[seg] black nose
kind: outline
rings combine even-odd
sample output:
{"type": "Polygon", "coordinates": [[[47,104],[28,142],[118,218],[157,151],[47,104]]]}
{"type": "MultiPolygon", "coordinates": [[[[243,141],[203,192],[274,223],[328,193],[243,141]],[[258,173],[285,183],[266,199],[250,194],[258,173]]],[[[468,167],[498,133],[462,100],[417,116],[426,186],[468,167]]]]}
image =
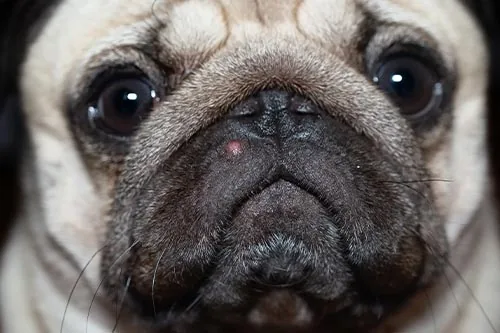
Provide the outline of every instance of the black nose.
{"type": "Polygon", "coordinates": [[[321,118],[322,114],[321,110],[311,101],[303,97],[289,92],[278,90],[268,90],[260,92],[239,104],[229,113],[229,117],[236,121],[240,124],[240,131],[253,136],[264,137],[272,137],[285,139],[291,136],[302,136],[311,132],[315,126],[315,122],[321,118]]]}

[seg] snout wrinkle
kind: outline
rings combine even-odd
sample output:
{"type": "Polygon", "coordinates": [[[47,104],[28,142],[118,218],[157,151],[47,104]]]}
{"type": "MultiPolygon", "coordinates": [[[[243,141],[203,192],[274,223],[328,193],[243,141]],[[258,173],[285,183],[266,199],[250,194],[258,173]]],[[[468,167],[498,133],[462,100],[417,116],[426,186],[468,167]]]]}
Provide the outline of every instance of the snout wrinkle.
{"type": "Polygon", "coordinates": [[[432,210],[423,208],[429,191],[424,184],[412,183],[410,188],[399,186],[403,179],[417,179],[420,161],[414,143],[394,142],[386,138],[408,138],[406,124],[382,95],[361,76],[326,54],[316,50],[310,56],[297,58],[299,46],[281,43],[262,49],[227,50],[231,56],[218,54],[184,83],[182,88],[150,115],[138,134],[118,186],[111,233],[128,229],[128,238],[105,255],[103,266],[112,277],[106,281],[107,290],[121,290],[124,277],[121,270],[105,266],[136,239],[140,244],[127,258],[127,277],[131,281],[126,304],[143,316],[170,325],[193,328],[179,331],[200,332],[200,326],[214,324],[214,332],[231,332],[227,324],[239,331],[246,325],[262,324],[284,329],[283,318],[300,318],[306,324],[311,315],[319,326],[338,327],[338,332],[356,332],[357,324],[369,327],[409,292],[421,280],[423,266],[433,273],[440,252],[421,247],[416,231],[423,221],[433,221],[432,210]],[[293,309],[281,306],[286,298],[299,304],[293,309]],[[415,167],[405,168],[399,161],[415,161],[415,167]],[[225,317],[233,318],[230,323],[222,322],[225,317]],[[384,114],[384,121],[374,121],[384,114]]]}

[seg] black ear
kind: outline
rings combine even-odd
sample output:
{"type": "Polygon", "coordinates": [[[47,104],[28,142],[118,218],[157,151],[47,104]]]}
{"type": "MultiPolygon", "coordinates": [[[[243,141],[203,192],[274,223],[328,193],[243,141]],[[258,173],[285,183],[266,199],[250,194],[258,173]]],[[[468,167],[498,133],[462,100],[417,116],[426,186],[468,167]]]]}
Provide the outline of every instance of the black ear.
{"type": "Polygon", "coordinates": [[[18,77],[20,66],[24,59],[26,48],[30,38],[34,37],[34,28],[55,4],[56,0],[0,0],[0,244],[10,226],[10,222],[16,211],[20,196],[19,189],[19,167],[23,145],[24,129],[18,96],[18,77]]]}

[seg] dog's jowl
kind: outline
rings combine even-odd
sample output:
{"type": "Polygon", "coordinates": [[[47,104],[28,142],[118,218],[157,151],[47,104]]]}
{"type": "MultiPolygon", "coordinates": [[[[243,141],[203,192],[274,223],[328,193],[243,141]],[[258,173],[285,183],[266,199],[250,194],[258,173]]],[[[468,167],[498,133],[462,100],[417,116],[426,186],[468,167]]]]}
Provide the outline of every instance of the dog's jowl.
{"type": "Polygon", "coordinates": [[[168,333],[225,332],[458,332],[494,332],[500,329],[500,245],[489,193],[485,156],[485,96],[488,62],[483,39],[474,19],[460,0],[225,0],[89,1],[61,0],[34,31],[20,75],[21,99],[29,134],[30,149],[26,151],[23,166],[25,200],[13,234],[3,256],[1,310],[5,333],[78,332],[168,333]]]}

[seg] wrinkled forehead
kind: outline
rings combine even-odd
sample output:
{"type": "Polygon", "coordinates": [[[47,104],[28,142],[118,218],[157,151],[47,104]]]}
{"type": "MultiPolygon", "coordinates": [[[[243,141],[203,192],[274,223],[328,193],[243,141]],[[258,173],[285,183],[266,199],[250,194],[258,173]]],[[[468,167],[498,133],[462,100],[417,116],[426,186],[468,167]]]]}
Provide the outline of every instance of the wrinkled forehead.
{"type": "Polygon", "coordinates": [[[458,0],[254,0],[130,0],[125,2],[121,0],[89,0],[84,2],[77,0],[65,0],[57,9],[43,35],[52,42],[46,51],[56,57],[61,56],[60,66],[64,68],[76,58],[118,44],[149,45],[154,42],[163,44],[172,53],[194,54],[225,45],[271,33],[286,34],[304,37],[332,48],[343,48],[361,35],[362,29],[373,28],[377,25],[393,23],[417,27],[440,41],[459,42],[461,30],[455,26],[466,20],[458,0]],[[454,20],[442,20],[453,13],[454,20]]]}
{"type": "MultiPolygon", "coordinates": [[[[52,95],[54,91],[62,92],[69,86],[77,88],[75,83],[81,80],[78,76],[93,66],[101,64],[105,53],[114,53],[122,47],[130,47],[142,50],[155,49],[155,58],[168,67],[168,61],[186,62],[177,66],[185,71],[216,51],[256,39],[279,39],[286,36],[290,40],[306,39],[310,45],[316,45],[336,54],[341,59],[350,59],[362,52],[363,38],[374,36],[376,31],[389,27],[390,33],[399,27],[404,27],[402,35],[418,32],[419,39],[428,39],[431,45],[438,47],[443,59],[451,63],[462,57],[458,62],[458,70],[474,67],[470,62],[481,57],[475,55],[479,41],[476,28],[459,0],[193,0],[86,0],[62,0],[39,34],[39,38],[31,48],[27,63],[24,67],[23,79],[25,92],[52,95]]],[[[61,96],[53,96],[55,104],[62,105],[61,96]]]]}

